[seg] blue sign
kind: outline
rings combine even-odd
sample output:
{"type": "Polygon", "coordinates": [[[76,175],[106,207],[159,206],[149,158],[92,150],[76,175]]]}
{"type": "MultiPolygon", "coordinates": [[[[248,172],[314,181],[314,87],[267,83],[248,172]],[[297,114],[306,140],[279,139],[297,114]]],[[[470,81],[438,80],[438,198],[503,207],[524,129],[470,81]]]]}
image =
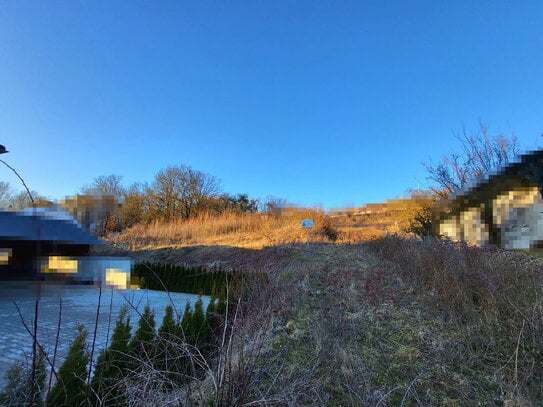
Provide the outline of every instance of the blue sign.
{"type": "Polygon", "coordinates": [[[305,219],[301,221],[301,224],[302,228],[312,228],[314,227],[314,223],[312,219],[305,219]]]}

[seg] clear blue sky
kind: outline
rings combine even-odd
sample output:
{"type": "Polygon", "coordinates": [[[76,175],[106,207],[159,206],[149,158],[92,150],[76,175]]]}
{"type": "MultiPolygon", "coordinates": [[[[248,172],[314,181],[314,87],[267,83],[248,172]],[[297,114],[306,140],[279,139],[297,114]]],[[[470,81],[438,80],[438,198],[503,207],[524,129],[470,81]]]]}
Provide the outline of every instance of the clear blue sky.
{"type": "MultiPolygon", "coordinates": [[[[407,189],[426,186],[426,174],[420,163],[458,148],[454,135],[465,125],[468,130],[476,131],[480,120],[488,125],[491,133],[516,133],[524,150],[543,146],[543,2],[539,1],[190,1],[0,1],[0,142],[12,152],[1,157],[20,171],[31,188],[54,199],[73,193],[99,175],[120,174],[126,183],[152,180],[157,171],[169,165],[185,164],[218,177],[227,193],[246,193],[255,198],[274,195],[302,205],[323,204],[326,208],[377,202],[402,195],[407,189]]],[[[20,189],[19,181],[2,165],[0,177],[20,189]]]]}

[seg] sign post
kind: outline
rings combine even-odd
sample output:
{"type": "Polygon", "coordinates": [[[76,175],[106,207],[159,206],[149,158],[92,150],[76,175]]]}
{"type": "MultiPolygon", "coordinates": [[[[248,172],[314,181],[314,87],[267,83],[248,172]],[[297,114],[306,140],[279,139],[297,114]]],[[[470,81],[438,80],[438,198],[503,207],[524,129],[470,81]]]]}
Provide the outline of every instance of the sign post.
{"type": "Polygon", "coordinates": [[[307,230],[306,237],[306,243],[309,244],[309,237],[310,229],[314,228],[314,221],[311,219],[303,219],[301,222],[301,226],[302,228],[307,230]]]}

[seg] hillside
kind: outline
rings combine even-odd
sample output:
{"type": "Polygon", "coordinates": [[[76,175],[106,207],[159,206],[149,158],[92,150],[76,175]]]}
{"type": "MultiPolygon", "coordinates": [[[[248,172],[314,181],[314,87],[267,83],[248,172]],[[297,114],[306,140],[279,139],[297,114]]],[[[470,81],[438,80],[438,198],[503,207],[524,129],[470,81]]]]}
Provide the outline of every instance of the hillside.
{"type": "Polygon", "coordinates": [[[299,219],[310,214],[299,213],[288,217],[261,217],[220,219],[215,225],[211,219],[131,230],[113,238],[115,245],[107,250],[123,250],[137,260],[149,260],[182,264],[215,265],[267,276],[266,280],[258,279],[245,288],[244,298],[234,309],[233,330],[227,346],[228,369],[219,385],[213,381],[222,366],[210,368],[208,376],[197,380],[202,397],[193,400],[196,405],[212,399],[216,405],[305,405],[426,406],[491,405],[524,406],[537,405],[543,397],[543,263],[525,254],[498,250],[490,251],[433,240],[420,241],[393,236],[383,237],[388,228],[396,226],[388,215],[316,217],[316,228],[308,232],[299,229],[299,219]],[[369,240],[368,229],[377,232],[369,240]]]}
{"type": "Polygon", "coordinates": [[[289,208],[276,212],[254,213],[227,213],[218,216],[202,215],[185,221],[141,223],[119,233],[111,234],[107,237],[108,241],[126,250],[139,250],[147,248],[192,246],[197,245],[221,245],[259,249],[265,247],[283,244],[315,242],[357,243],[369,241],[380,238],[388,234],[404,234],[415,211],[422,206],[427,205],[427,201],[397,200],[380,206],[378,211],[365,209],[351,212],[325,214],[322,210],[289,208]],[[313,219],[315,227],[311,229],[303,229],[300,221],[304,219],[313,219]]]}

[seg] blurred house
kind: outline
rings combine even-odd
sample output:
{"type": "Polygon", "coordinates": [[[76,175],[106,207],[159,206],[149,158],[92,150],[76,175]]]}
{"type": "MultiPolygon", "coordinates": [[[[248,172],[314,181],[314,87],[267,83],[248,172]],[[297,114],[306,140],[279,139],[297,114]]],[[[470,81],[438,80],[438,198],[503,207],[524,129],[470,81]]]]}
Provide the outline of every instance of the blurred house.
{"type": "Polygon", "coordinates": [[[101,235],[110,230],[114,230],[120,223],[120,212],[122,207],[122,203],[121,199],[111,194],[97,192],[90,194],[80,194],[61,200],[60,205],[76,219],[79,224],[86,230],[95,235],[101,235]]]}
{"type": "Polygon", "coordinates": [[[99,239],[91,235],[80,227],[66,212],[41,208],[37,208],[16,212],[0,212],[0,280],[52,280],[76,283],[99,284],[109,284],[126,287],[129,282],[131,263],[129,259],[119,258],[89,257],[90,251],[93,246],[101,243],[99,239]]]}
{"type": "Polygon", "coordinates": [[[520,157],[519,161],[505,167],[459,192],[451,200],[439,203],[438,210],[439,214],[434,224],[434,232],[448,237],[454,240],[463,241],[478,245],[494,245],[509,249],[528,249],[543,246],[543,151],[534,151],[520,157]]]}

